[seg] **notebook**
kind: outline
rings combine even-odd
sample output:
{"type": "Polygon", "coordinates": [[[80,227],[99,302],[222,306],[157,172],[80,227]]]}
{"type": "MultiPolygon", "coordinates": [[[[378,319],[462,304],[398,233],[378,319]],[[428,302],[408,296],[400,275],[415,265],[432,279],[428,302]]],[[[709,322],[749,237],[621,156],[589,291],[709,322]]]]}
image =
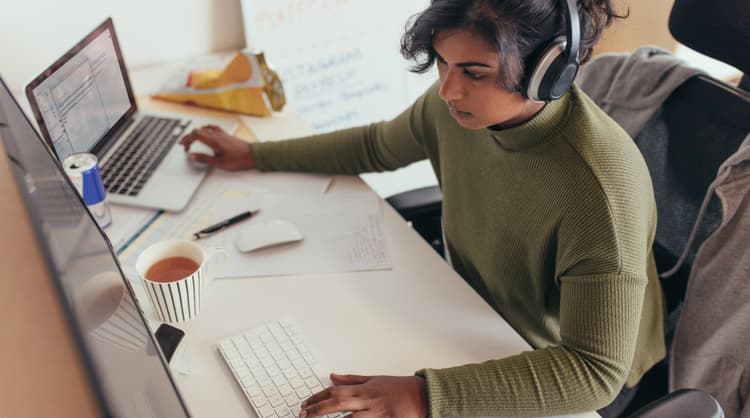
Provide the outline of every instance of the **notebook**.
{"type": "MultiPolygon", "coordinates": [[[[178,212],[184,208],[208,172],[206,168],[192,164],[177,141],[192,129],[208,124],[216,125],[231,133],[237,128],[236,122],[228,120],[201,118],[186,114],[144,111],[138,109],[112,20],[108,18],[88,35],[26,86],[26,94],[42,134],[47,143],[61,162],[72,153],[89,152],[97,156],[109,202],[178,212]]],[[[202,152],[210,152],[204,145],[197,143],[202,152]]]]}

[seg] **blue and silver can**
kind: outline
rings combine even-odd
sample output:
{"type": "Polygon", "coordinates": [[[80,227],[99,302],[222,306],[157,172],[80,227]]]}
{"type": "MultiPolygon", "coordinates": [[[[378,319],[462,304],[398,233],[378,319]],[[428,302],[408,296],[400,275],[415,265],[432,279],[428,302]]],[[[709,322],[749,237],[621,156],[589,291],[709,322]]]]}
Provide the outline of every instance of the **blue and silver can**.
{"type": "Polygon", "coordinates": [[[67,157],[63,162],[63,166],[66,173],[69,176],[90,212],[101,228],[105,228],[111,224],[112,220],[110,208],[106,200],[106,193],[102,181],[98,165],[98,159],[94,154],[88,153],[74,153],[67,157]]]}

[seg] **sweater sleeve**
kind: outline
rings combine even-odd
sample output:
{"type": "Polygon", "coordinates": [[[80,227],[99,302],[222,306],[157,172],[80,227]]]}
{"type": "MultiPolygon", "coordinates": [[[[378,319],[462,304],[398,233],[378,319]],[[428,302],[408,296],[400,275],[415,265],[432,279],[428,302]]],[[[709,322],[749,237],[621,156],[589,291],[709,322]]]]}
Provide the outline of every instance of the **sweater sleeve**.
{"type": "Polygon", "coordinates": [[[261,171],[274,171],[278,170],[328,173],[337,174],[357,174],[367,172],[393,170],[427,158],[424,146],[424,128],[427,115],[426,107],[430,96],[437,96],[432,88],[401,114],[389,121],[317,135],[284,141],[257,143],[252,144],[252,149],[257,166],[261,171]]]}
{"type": "Polygon", "coordinates": [[[566,414],[595,410],[604,406],[614,398],[624,383],[632,362],[646,278],[621,274],[601,274],[603,275],[570,276],[562,278],[560,318],[562,344],[523,353],[507,358],[440,370],[428,369],[418,372],[427,382],[431,417],[456,416],[533,416],[566,414]]]}

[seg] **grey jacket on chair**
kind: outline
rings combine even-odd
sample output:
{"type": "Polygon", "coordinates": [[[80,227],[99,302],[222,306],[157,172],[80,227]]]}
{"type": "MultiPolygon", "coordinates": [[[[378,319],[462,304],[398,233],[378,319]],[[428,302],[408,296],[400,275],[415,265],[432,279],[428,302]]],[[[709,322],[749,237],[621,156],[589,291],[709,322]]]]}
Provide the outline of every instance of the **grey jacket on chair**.
{"type": "MultiPolygon", "coordinates": [[[[718,196],[722,207],[722,220],[718,228],[702,242],[695,257],[687,288],[684,306],[677,325],[670,355],[670,390],[682,388],[699,388],[709,393],[719,401],[727,417],[750,418],[750,406],[745,406],[750,392],[750,290],[750,136],[748,136],[738,151],[721,166],[717,178],[710,187],[705,198],[703,209],[714,193],[718,196]]],[[[701,222],[702,210],[696,225],[701,222]]]]}
{"type": "Polygon", "coordinates": [[[667,51],[653,46],[643,46],[629,54],[614,53],[601,55],[583,67],[577,79],[577,83],[605,112],[622,126],[631,137],[636,138],[649,120],[674,90],[688,79],[696,75],[705,73],[699,69],[687,65],[667,51]]]}

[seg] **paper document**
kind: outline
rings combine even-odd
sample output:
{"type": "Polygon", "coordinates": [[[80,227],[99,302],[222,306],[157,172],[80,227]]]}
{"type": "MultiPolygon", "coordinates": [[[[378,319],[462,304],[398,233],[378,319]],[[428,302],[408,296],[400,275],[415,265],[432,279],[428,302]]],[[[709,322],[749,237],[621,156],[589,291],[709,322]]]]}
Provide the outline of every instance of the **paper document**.
{"type": "MultiPolygon", "coordinates": [[[[247,207],[257,202],[260,212],[242,224],[231,227],[207,239],[208,245],[224,247],[228,254],[227,260],[218,277],[224,278],[313,273],[323,273],[391,269],[392,265],[381,226],[381,201],[374,192],[329,195],[248,195],[246,202],[240,206],[247,207]],[[248,252],[238,250],[236,243],[245,225],[256,224],[273,220],[285,220],[296,226],[304,240],[248,252]]],[[[216,210],[214,221],[225,219],[235,212],[216,210]]]]}
{"type": "Polygon", "coordinates": [[[151,244],[161,240],[174,238],[185,239],[192,239],[193,233],[214,223],[225,214],[230,213],[235,214],[256,208],[262,196],[278,193],[300,195],[320,195],[326,191],[332,180],[331,176],[288,173],[261,173],[256,171],[233,173],[218,170],[211,173],[198,190],[186,209],[178,213],[162,213],[131,243],[119,254],[120,261],[133,266],[139,253],[151,244]],[[251,207],[243,206],[250,203],[251,207]]]}

